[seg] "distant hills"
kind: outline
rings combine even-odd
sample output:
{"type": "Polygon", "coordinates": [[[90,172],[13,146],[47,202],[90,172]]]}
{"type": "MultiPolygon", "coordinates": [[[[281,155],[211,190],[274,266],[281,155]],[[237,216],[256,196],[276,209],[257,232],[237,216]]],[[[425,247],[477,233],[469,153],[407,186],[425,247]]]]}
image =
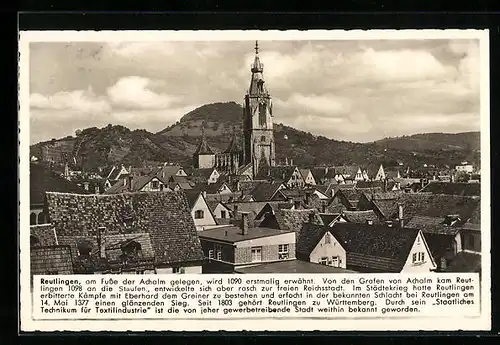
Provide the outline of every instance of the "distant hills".
{"type": "MultiPolygon", "coordinates": [[[[233,130],[241,134],[241,127],[243,112],[242,106],[234,102],[206,104],[186,114],[176,123],[156,133],[151,133],[144,130],[130,130],[126,127],[109,125],[103,128],[88,128],[81,131],[78,135],[36,144],[31,146],[31,154],[41,158],[42,146],[48,146],[51,152],[65,151],[68,156],[74,157],[77,163],[91,170],[113,164],[140,165],[147,161],[165,161],[191,164],[193,153],[197,146],[203,124],[208,143],[217,151],[224,150],[228,144],[233,130]]],[[[322,165],[329,165],[381,163],[387,166],[395,166],[400,162],[413,167],[425,164],[444,165],[454,165],[463,160],[479,162],[479,132],[471,132],[454,134],[430,133],[384,139],[370,143],[356,143],[336,140],[314,135],[280,124],[275,124],[276,158],[278,162],[293,158],[294,163],[305,166],[322,165]]]]}

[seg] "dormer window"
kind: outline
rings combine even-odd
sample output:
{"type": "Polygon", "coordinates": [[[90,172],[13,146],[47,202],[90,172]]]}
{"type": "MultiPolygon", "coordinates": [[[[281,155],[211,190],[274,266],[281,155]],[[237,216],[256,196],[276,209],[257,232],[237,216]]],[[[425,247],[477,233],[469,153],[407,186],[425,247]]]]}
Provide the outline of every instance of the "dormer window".
{"type": "Polygon", "coordinates": [[[90,256],[92,252],[92,244],[87,241],[81,241],[83,242],[79,242],[77,245],[78,254],[81,256],[90,256]]]}
{"type": "Polygon", "coordinates": [[[142,256],[142,248],[141,244],[135,241],[131,241],[121,246],[122,254],[122,256],[127,259],[134,259],[141,258],[142,256]]]}

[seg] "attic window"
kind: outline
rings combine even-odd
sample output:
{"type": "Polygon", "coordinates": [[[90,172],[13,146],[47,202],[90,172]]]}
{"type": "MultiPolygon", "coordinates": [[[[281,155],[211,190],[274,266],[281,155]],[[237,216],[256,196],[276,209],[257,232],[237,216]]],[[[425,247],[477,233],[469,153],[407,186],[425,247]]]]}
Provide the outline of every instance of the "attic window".
{"type": "Polygon", "coordinates": [[[121,246],[122,254],[129,258],[138,258],[142,257],[142,248],[141,244],[135,241],[131,241],[125,244],[126,245],[121,246]]]}
{"type": "Polygon", "coordinates": [[[92,251],[92,244],[86,241],[83,241],[77,244],[77,249],[79,253],[79,255],[84,256],[90,256],[92,251]]]}

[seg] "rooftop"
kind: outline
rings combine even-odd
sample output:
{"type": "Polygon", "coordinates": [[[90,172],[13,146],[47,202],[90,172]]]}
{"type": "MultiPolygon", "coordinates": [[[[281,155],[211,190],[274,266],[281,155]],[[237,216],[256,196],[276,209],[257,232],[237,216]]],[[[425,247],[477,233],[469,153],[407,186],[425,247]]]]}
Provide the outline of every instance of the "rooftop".
{"type": "Polygon", "coordinates": [[[288,260],[276,262],[260,264],[260,265],[236,269],[236,273],[249,274],[254,274],[271,273],[275,274],[286,273],[334,273],[355,273],[357,272],[341,268],[323,265],[300,260],[288,260]]]}
{"type": "Polygon", "coordinates": [[[248,229],[248,233],[244,235],[240,227],[231,226],[213,229],[205,230],[199,233],[199,237],[203,239],[209,239],[221,241],[230,243],[234,243],[259,238],[275,236],[293,232],[294,231],[284,231],[275,229],[260,227],[251,227],[248,229]]]}

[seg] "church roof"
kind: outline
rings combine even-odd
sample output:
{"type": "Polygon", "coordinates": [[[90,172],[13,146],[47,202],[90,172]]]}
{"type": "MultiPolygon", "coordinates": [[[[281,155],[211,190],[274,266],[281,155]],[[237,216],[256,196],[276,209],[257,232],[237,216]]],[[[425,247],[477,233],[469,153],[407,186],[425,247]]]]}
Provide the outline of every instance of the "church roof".
{"type": "Polygon", "coordinates": [[[214,151],[211,149],[206,140],[206,138],[203,131],[201,138],[201,140],[197,148],[194,153],[194,155],[210,155],[214,154],[214,151]]]}
{"type": "Polygon", "coordinates": [[[236,131],[233,130],[233,134],[230,142],[227,148],[224,152],[225,153],[233,153],[240,152],[241,150],[240,140],[239,139],[237,135],[236,131]]]}

